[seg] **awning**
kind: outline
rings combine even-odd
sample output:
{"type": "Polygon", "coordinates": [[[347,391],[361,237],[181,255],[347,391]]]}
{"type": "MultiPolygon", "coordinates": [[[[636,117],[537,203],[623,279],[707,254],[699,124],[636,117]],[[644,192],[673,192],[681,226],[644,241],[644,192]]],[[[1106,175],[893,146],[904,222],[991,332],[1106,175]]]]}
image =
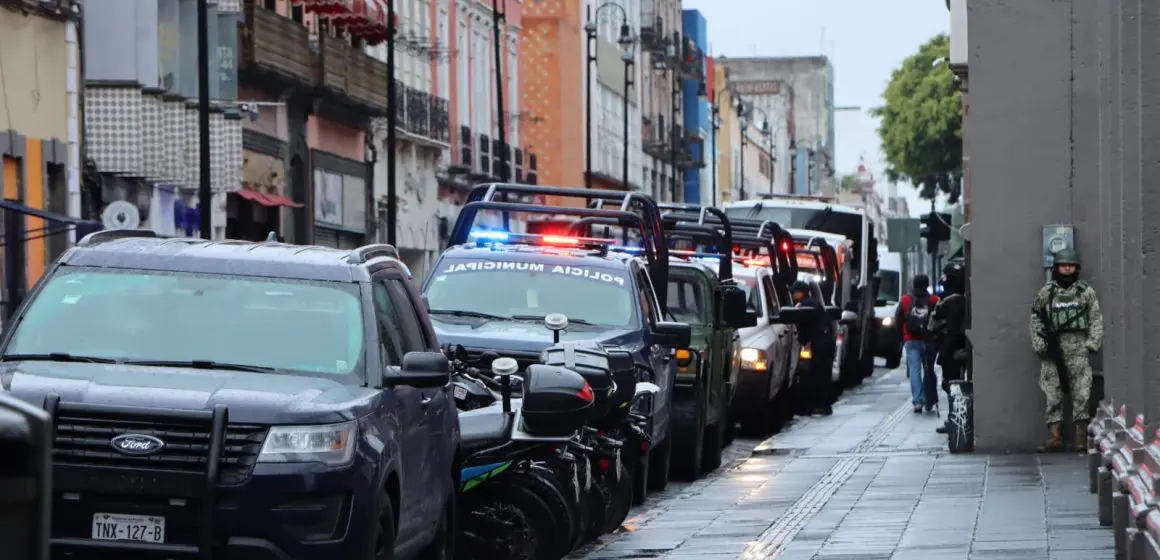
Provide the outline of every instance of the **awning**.
{"type": "Polygon", "coordinates": [[[300,208],[304,206],[280,194],[274,193],[264,193],[250,189],[240,189],[236,194],[249,201],[268,207],[279,207],[281,206],[295,208],[300,208]]]}
{"type": "MultiPolygon", "coordinates": [[[[388,0],[303,0],[306,10],[328,18],[331,23],[347,30],[353,35],[363,39],[371,44],[377,44],[387,40],[388,24],[388,0]]],[[[395,16],[395,28],[399,17],[395,16]]]]}
{"type": "MultiPolygon", "coordinates": [[[[22,232],[23,238],[15,241],[24,241],[41,238],[75,229],[78,239],[90,233],[103,229],[103,225],[98,221],[86,220],[40,209],[32,208],[18,202],[10,200],[0,199],[0,210],[6,210],[32,217],[41,219],[48,223],[43,227],[22,232]]],[[[11,240],[0,238],[0,247],[5,245],[11,240]]]]}

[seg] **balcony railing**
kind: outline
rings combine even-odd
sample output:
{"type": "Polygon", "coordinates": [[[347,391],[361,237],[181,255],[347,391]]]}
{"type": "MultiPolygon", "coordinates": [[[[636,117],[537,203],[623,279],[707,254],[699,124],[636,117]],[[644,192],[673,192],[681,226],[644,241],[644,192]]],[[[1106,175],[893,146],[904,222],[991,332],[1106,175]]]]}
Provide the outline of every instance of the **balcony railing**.
{"type": "Polygon", "coordinates": [[[449,109],[449,101],[419,89],[407,86],[398,80],[393,80],[396,91],[396,123],[401,130],[416,137],[432,140],[441,148],[450,143],[451,135],[449,109]]]}
{"type": "Polygon", "coordinates": [[[644,116],[642,122],[642,149],[646,155],[656,158],[664,158],[668,156],[668,142],[664,135],[665,125],[665,118],[661,115],[655,115],[652,117],[644,116]]]}
{"type": "Polygon", "coordinates": [[[241,46],[241,66],[243,70],[250,70],[276,75],[284,79],[304,85],[312,85],[315,80],[315,62],[310,49],[309,29],[289,18],[250,3],[245,8],[245,22],[240,24],[241,46]]]}
{"type": "Polygon", "coordinates": [[[706,167],[703,158],[703,139],[693,134],[679,126],[674,126],[672,131],[673,137],[673,145],[677,146],[675,157],[676,167],[680,169],[694,169],[706,167]]]}
{"type": "Polygon", "coordinates": [[[326,90],[343,97],[346,101],[365,109],[376,116],[385,115],[387,108],[388,80],[386,64],[353,47],[344,39],[321,35],[319,41],[319,63],[317,84],[326,90]]]}

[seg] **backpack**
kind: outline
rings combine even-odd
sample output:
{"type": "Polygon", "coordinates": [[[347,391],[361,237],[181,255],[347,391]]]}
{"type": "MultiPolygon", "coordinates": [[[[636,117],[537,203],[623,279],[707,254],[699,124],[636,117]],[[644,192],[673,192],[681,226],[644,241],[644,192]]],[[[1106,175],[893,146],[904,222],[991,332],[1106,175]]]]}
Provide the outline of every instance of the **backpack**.
{"type": "MultiPolygon", "coordinates": [[[[938,340],[945,336],[948,325],[945,312],[940,314],[931,313],[925,328],[926,332],[932,335],[938,340]]],[[[942,306],[946,302],[956,297],[962,297],[961,294],[952,294],[939,300],[938,306],[942,306]]]]}
{"type": "Polygon", "coordinates": [[[926,334],[928,322],[931,313],[930,296],[919,297],[912,295],[910,300],[905,319],[906,330],[911,336],[920,337],[926,334]]]}

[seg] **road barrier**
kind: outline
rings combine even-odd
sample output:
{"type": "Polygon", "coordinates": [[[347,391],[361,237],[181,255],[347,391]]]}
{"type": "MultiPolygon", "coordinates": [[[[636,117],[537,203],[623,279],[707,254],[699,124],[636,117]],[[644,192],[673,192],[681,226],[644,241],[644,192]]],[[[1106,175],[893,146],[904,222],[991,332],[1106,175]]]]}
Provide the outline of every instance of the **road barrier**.
{"type": "Polygon", "coordinates": [[[1115,559],[1120,560],[1160,560],[1160,475],[1160,430],[1147,424],[1143,414],[1130,415],[1128,408],[1122,405],[1117,408],[1110,402],[1104,400],[1098,407],[1088,429],[1088,450],[1091,490],[1097,494],[1099,524],[1113,527],[1115,547],[1115,559]]]}

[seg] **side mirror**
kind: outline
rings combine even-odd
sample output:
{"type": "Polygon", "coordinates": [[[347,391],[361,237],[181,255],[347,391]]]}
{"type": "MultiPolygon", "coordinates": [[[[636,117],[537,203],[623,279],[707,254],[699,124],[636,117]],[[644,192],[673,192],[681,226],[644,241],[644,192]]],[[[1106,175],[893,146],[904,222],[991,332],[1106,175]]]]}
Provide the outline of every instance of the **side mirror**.
{"type": "Polygon", "coordinates": [[[741,288],[734,286],[725,287],[721,294],[721,303],[720,316],[723,323],[731,327],[738,328],[752,327],[757,324],[756,313],[748,310],[747,305],[747,295],[741,288]]]}
{"type": "Polygon", "coordinates": [[[777,316],[772,318],[771,321],[774,324],[792,324],[799,325],[809,321],[812,316],[817,313],[817,309],[792,307],[783,307],[777,316]]]}
{"type": "Polygon", "coordinates": [[[857,323],[858,317],[856,312],[852,311],[842,311],[839,320],[840,324],[845,325],[851,325],[857,323]]]}
{"type": "Polygon", "coordinates": [[[835,306],[831,306],[825,308],[825,314],[828,319],[832,321],[837,321],[841,319],[843,315],[844,311],[840,308],[835,306]]]}
{"type": "Polygon", "coordinates": [[[450,382],[451,373],[449,360],[445,355],[439,352],[409,352],[404,356],[402,366],[400,370],[388,373],[384,377],[384,386],[407,386],[419,388],[432,388],[441,387],[450,382]]]}
{"type": "Polygon", "coordinates": [[[671,322],[657,322],[651,332],[652,343],[671,348],[684,347],[689,346],[691,338],[691,328],[687,323],[671,322]]]}

